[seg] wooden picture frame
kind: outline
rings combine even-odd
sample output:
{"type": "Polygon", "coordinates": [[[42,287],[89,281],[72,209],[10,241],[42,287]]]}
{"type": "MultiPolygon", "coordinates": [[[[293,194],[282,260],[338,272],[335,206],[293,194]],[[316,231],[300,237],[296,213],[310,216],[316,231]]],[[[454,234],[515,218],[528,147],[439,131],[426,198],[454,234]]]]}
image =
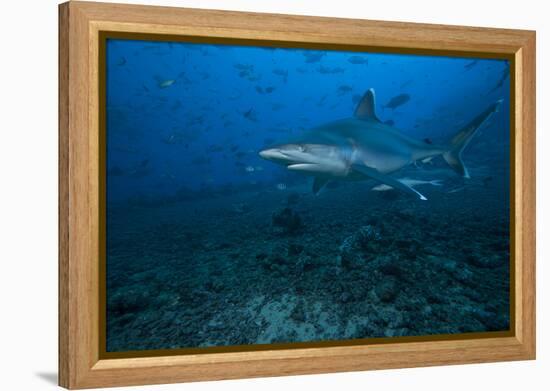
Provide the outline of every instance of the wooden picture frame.
{"type": "Polygon", "coordinates": [[[534,359],[535,355],[535,32],[531,31],[342,19],[84,2],[73,1],[59,5],[59,384],[69,389],[303,374],[534,359]],[[99,349],[103,331],[100,310],[102,266],[100,262],[102,245],[101,228],[104,217],[100,214],[103,186],[100,173],[105,169],[101,155],[99,62],[101,58],[99,38],[104,31],[193,37],[197,39],[225,39],[318,47],[354,47],[377,51],[391,50],[406,53],[446,54],[456,52],[509,58],[513,65],[511,69],[513,111],[512,116],[512,237],[511,258],[513,319],[511,332],[495,337],[438,339],[430,341],[400,340],[376,344],[316,346],[176,355],[159,355],[150,357],[104,358],[99,349]]]}

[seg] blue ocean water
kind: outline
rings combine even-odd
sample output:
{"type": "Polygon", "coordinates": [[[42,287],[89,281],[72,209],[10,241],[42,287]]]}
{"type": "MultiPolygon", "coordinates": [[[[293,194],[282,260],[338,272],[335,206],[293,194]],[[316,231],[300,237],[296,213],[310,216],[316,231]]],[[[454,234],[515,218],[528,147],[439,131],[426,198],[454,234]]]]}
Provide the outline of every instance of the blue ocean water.
{"type": "Polygon", "coordinates": [[[166,42],[107,39],[107,351],[118,351],[355,339],[360,338],[445,334],[508,330],[510,326],[509,278],[510,92],[509,63],[505,60],[166,42]],[[462,155],[471,177],[467,180],[456,174],[441,157],[415,162],[392,174],[394,178],[418,181],[413,186],[429,198],[421,202],[407,194],[366,182],[331,181],[317,195],[311,192],[311,178],[261,158],[258,151],[299,137],[322,123],[352,116],[362,96],[370,87],[376,91],[376,113],[381,121],[426,144],[444,144],[497,100],[503,100],[499,111],[480,127],[462,155]]]}

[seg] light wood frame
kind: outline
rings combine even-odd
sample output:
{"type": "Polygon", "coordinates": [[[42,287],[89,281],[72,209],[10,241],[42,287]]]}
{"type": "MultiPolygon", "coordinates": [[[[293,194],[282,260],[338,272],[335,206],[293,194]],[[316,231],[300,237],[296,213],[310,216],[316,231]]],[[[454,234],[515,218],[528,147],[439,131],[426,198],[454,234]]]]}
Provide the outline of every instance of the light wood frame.
{"type": "Polygon", "coordinates": [[[527,31],[311,17],[81,2],[70,2],[59,5],[59,332],[59,385],[70,389],[131,385],[378,369],[531,359],[535,358],[535,33],[527,31]],[[513,287],[512,297],[514,321],[510,336],[495,338],[484,338],[339,346],[130,358],[102,359],[99,350],[100,228],[100,158],[98,68],[98,38],[101,31],[146,33],[270,41],[316,45],[351,45],[383,51],[389,49],[413,53],[420,51],[438,53],[458,52],[508,56],[515,65],[511,70],[514,83],[512,123],[512,225],[513,287]]]}

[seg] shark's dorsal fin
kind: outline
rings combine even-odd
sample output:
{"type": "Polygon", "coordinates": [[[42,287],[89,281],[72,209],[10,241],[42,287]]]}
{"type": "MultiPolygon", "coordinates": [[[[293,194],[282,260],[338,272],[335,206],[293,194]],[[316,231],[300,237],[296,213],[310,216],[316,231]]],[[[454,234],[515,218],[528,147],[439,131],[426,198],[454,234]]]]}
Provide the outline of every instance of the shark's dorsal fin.
{"type": "Polygon", "coordinates": [[[355,110],[354,115],[357,118],[363,120],[373,120],[379,122],[381,122],[376,115],[376,107],[375,92],[373,88],[370,88],[363,96],[360,101],[355,110]]]}

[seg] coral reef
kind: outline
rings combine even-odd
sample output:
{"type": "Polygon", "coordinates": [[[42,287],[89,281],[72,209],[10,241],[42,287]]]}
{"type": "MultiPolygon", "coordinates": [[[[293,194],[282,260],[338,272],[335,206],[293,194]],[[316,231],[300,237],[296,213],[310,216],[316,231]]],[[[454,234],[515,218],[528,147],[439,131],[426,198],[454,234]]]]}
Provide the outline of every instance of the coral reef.
{"type": "Polygon", "coordinates": [[[379,255],[381,235],[375,227],[371,225],[367,225],[359,228],[359,230],[353,234],[345,238],[342,244],[339,248],[341,254],[339,258],[341,265],[346,268],[352,268],[367,261],[378,255],[379,255]]]}
{"type": "Polygon", "coordinates": [[[277,209],[289,201],[285,192],[263,192],[260,198],[255,192],[230,193],[223,196],[144,206],[119,206],[109,208],[107,280],[107,349],[111,351],[348,339],[374,337],[426,335],[506,330],[509,326],[509,243],[507,202],[496,202],[496,195],[485,188],[473,198],[454,193],[433,195],[428,203],[414,202],[404,196],[390,202],[352,184],[313,197],[300,188],[299,207],[277,209]]]}
{"type": "Polygon", "coordinates": [[[299,230],[302,226],[302,221],[298,213],[294,211],[289,207],[286,207],[281,210],[273,213],[272,218],[272,223],[274,227],[279,229],[279,232],[284,233],[292,234],[299,230]]]}

